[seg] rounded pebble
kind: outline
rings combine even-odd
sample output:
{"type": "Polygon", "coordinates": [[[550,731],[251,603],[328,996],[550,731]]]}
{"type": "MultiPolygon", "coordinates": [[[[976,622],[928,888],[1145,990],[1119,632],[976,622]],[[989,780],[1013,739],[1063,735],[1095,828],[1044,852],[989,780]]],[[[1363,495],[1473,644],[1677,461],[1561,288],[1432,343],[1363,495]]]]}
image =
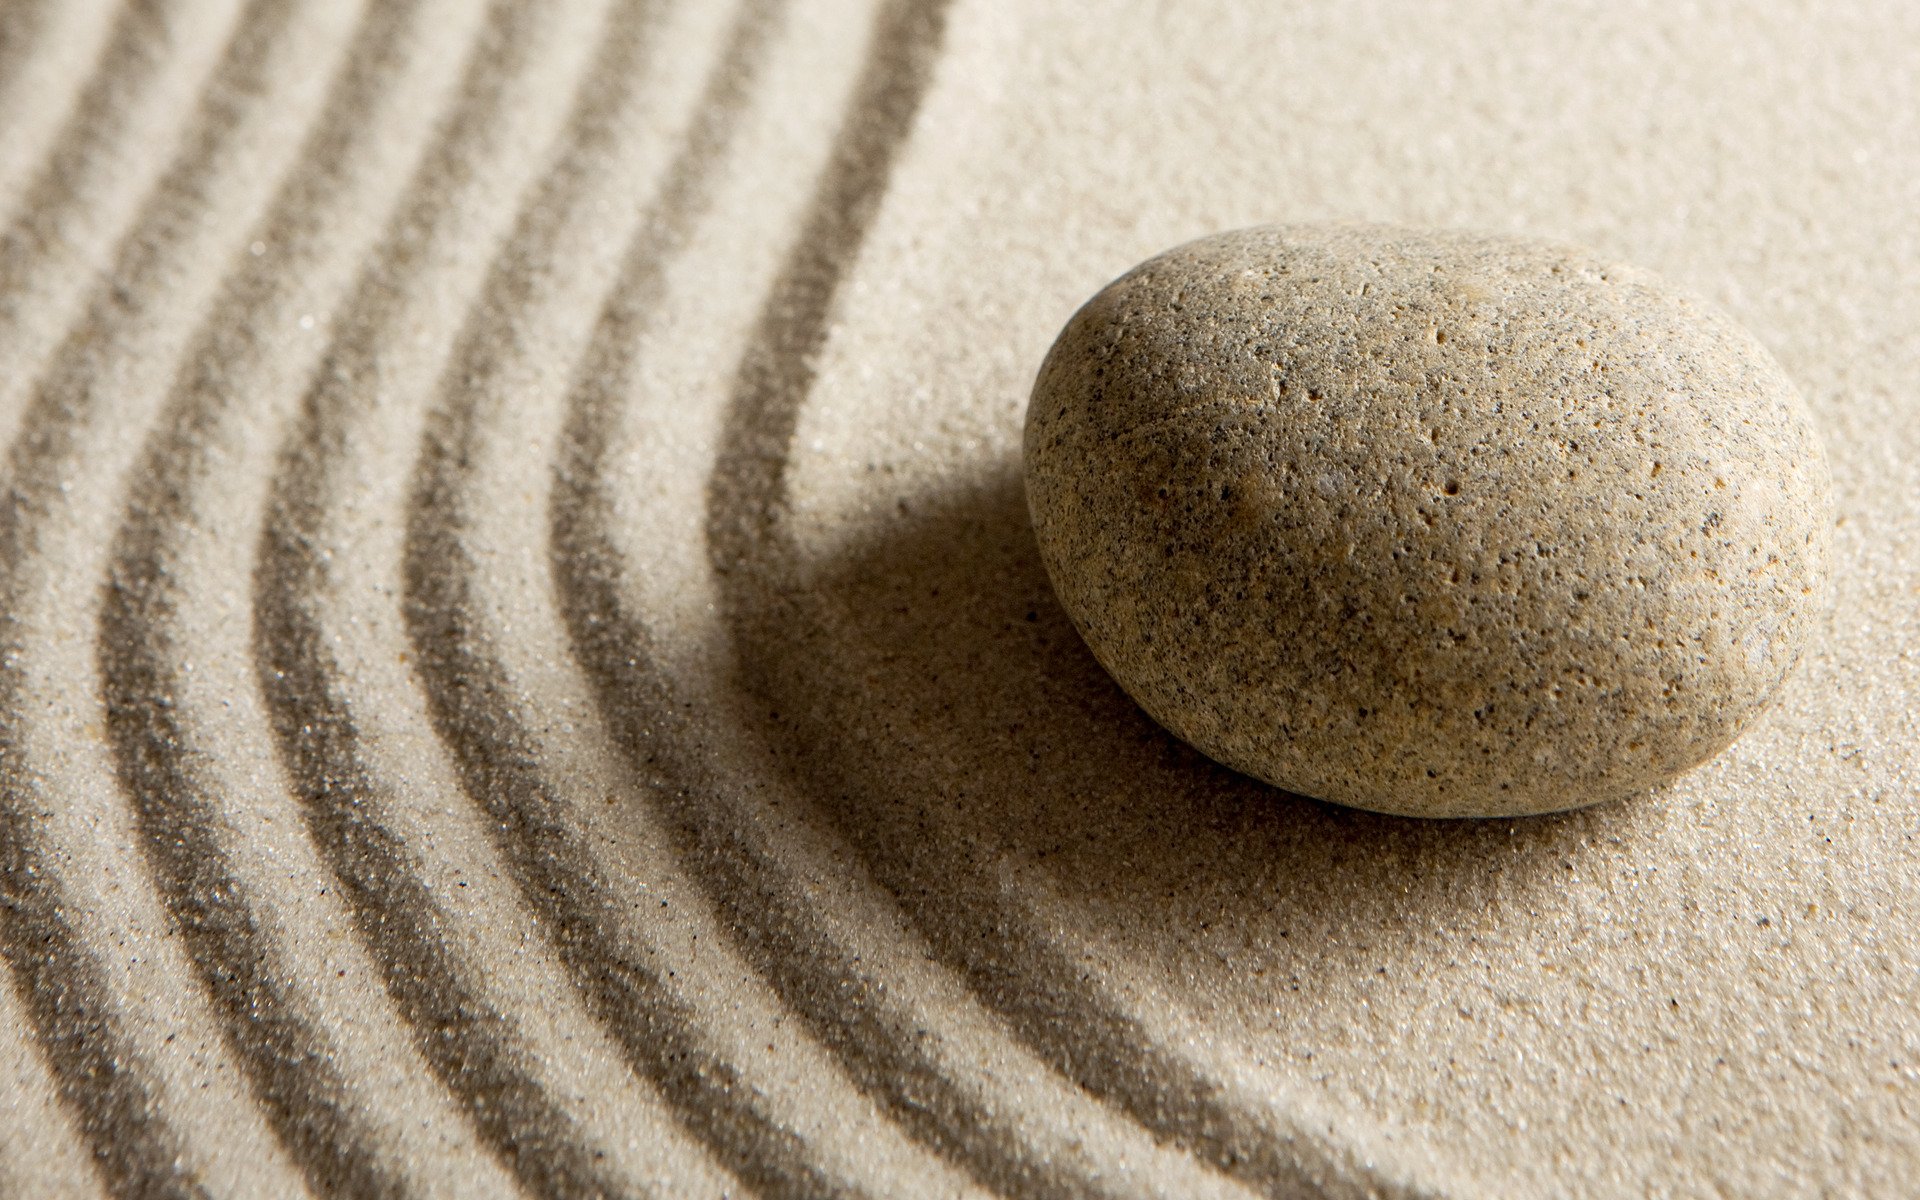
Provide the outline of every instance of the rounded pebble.
{"type": "Polygon", "coordinates": [[[1102,290],[1071,319],[1040,369],[1024,429],[1028,498],[1041,553],[1061,602],[1099,661],[1151,716],[1213,759],[1293,792],[1379,812],[1425,816],[1508,816],[1570,809],[1641,791],[1700,764],[1725,747],[1777,696],[1823,611],[1832,521],[1828,468],[1804,406],[1774,358],[1724,314],[1645,273],[1557,244],[1443,231],[1345,225],[1255,228],[1203,238],[1156,256],[1102,290]]]}

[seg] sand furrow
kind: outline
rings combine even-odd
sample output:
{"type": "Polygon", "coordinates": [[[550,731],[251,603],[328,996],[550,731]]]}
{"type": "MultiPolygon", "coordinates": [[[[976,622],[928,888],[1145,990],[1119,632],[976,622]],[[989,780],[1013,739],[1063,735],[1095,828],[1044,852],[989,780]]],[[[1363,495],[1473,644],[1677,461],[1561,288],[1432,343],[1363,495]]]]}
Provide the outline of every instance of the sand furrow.
{"type": "Polygon", "coordinates": [[[383,516],[404,503],[403,481],[431,393],[473,299],[555,146],[563,143],[575,91],[598,54],[603,71],[634,67],[661,20],[647,4],[508,4],[443,143],[411,186],[411,195],[339,316],[330,360],[283,445],[262,542],[255,606],[258,664],[283,760],[297,785],[311,830],[353,909],[359,929],[436,1075],[458,1096],[481,1135],[527,1188],[541,1195],[568,1196],[630,1191],[673,1178],[690,1194],[720,1189],[720,1181],[643,1088],[619,1071],[589,1017],[568,1001],[564,972],[533,941],[538,934],[512,896],[483,821],[461,813],[457,777],[434,742],[424,702],[409,683],[399,617],[382,618],[399,577],[399,533],[383,516]],[[539,1005],[513,1005],[512,998],[538,995],[539,1005]]]}
{"type": "Polygon", "coordinates": [[[98,1195],[102,1181],[94,1168],[91,1150],[75,1120],[74,1108],[64,1103],[35,1037],[36,1028],[14,987],[0,987],[0,1097],[4,1097],[9,1120],[0,1123],[0,1195],[45,1197],[54,1200],[98,1195]]]}
{"type": "MultiPolygon", "coordinates": [[[[187,138],[196,112],[221,102],[219,70],[235,69],[235,48],[226,44],[243,12],[242,0],[128,0],[118,11],[103,54],[31,180],[0,242],[0,362],[43,364],[83,310],[99,280],[118,268],[114,258],[129,226],[154,201],[151,192],[187,138]]],[[[34,384],[32,372],[11,370],[0,376],[0,448],[11,444],[34,384]]]]}
{"type": "MultiPolygon", "coordinates": [[[[407,608],[415,656],[471,794],[492,816],[528,907],[539,914],[584,996],[618,1041],[633,1069],[655,1082],[685,1122],[737,1176],[764,1195],[951,1195],[961,1182],[903,1141],[898,1131],[836,1075],[832,1062],[740,977],[751,970],[726,951],[726,939],[653,828],[632,828],[641,787],[596,721],[588,682],[571,669],[544,575],[542,506],[524,503],[552,480],[549,461],[570,373],[617,270],[616,306],[627,312],[657,300],[659,275],[692,233],[782,11],[760,0],[743,6],[670,162],[623,163],[606,148],[583,144],[530,205],[446,380],[422,461],[410,519],[407,608]],[[629,222],[605,196],[653,191],[622,264],[600,254],[629,222]],[[849,1153],[898,1142],[882,1156],[849,1153]]],[[[605,120],[620,118],[620,97],[582,97],[605,120]]]]}
{"type": "Polygon", "coordinates": [[[231,230],[250,226],[292,157],[357,16],[356,8],[274,3],[252,8],[211,81],[181,149],[116,253],[110,283],[96,290],[85,318],[47,363],[12,455],[12,486],[0,511],[0,606],[6,613],[4,671],[0,676],[0,806],[6,809],[6,882],[17,898],[6,934],[11,965],[66,1101],[74,1107],[110,1189],[194,1194],[204,1189],[299,1188],[247,1104],[224,1114],[233,1074],[193,990],[178,985],[191,974],[175,943],[131,954],[120,947],[165,923],[137,863],[122,854],[128,819],[101,751],[101,717],[91,663],[79,652],[95,618],[110,498],[201,310],[240,251],[231,230]],[[63,914],[75,906],[94,914],[87,928],[74,929],[63,914]],[[217,1155],[220,1140],[258,1148],[249,1155],[217,1155]],[[210,1104],[168,1104],[198,1089],[210,1104]]]}
{"type": "Polygon", "coordinates": [[[315,1191],[371,1196],[446,1194],[492,1174],[460,1116],[431,1083],[397,1020],[364,998],[379,995],[377,968],[351,952],[351,919],[332,894],[285,786],[275,779],[270,732],[258,697],[244,622],[251,564],[228,548],[254,545],[277,440],[325,343],[307,327],[337,303],[435,125],[461,63],[446,47],[473,39],[482,11],[458,0],[416,0],[376,7],[358,33],[324,114],[270,212],[252,235],[241,268],[208,314],[139,465],[116,551],[98,647],[110,731],[150,865],[256,1096],[315,1191]]]}
{"type": "Polygon", "coordinates": [[[723,764],[703,749],[710,735],[703,722],[729,710],[732,698],[677,686],[658,669],[653,636],[624,602],[634,589],[621,573],[629,564],[593,524],[602,501],[585,501],[567,518],[582,522],[562,543],[570,632],[614,733],[667,811],[679,850],[763,976],[839,1057],[844,1069],[918,1138],[955,1160],[995,1193],[1026,1196],[1248,1195],[1179,1150],[1160,1147],[1136,1126],[1079,1091],[1005,1037],[1005,1030],[900,922],[897,911],[864,873],[848,871],[848,849],[814,824],[805,796],[789,794],[775,763],[758,763],[734,741],[723,764]]]}
{"type": "MultiPolygon", "coordinates": [[[[714,1052],[691,1007],[652,965],[662,947],[633,944],[620,930],[629,903],[586,842],[591,830],[566,779],[555,779],[539,735],[520,714],[536,707],[494,646],[475,568],[521,549],[477,505],[471,474],[487,465],[489,428],[511,414],[509,456],[526,460],[528,441],[537,446],[541,393],[558,394],[584,331],[566,328],[578,311],[593,312],[616,264],[595,252],[622,235],[620,216],[607,223],[608,202],[647,180],[656,163],[623,164],[619,152],[636,139],[634,63],[613,63],[581,93],[576,143],[524,212],[455,358],[426,442],[409,520],[407,613],[415,656],[434,702],[436,722],[460,764],[468,792],[503,832],[499,850],[514,870],[525,904],[538,914],[582,994],[622,1047],[629,1066],[652,1081],[721,1161],[763,1195],[859,1194],[849,1181],[832,1179],[811,1162],[806,1144],[767,1114],[737,1064],[714,1052]]],[[[724,144],[780,11],[776,4],[749,3],[716,64],[686,150],[668,166],[661,201],[641,214],[653,254],[665,253],[694,214],[701,179],[724,144]]],[[[495,481],[515,499],[522,480],[495,481]]]]}
{"type": "MultiPolygon", "coordinates": [[[[1443,1195],[1434,1158],[1417,1173],[1376,1136],[1278,1081],[1208,1052],[1207,1039],[1181,1020],[1184,1003],[1144,972],[1087,970],[1088,948],[1061,917],[1071,906],[1048,889],[1045,873],[996,855],[953,854],[954,842],[925,836],[926,813],[954,804],[935,764],[968,761],[966,753],[915,727],[966,729],[965,707],[912,691],[887,697],[881,731],[864,729],[847,715],[873,703],[872,679],[901,671],[902,645],[934,647],[936,678],[958,675],[960,666],[937,655],[944,644],[991,644],[987,628],[1038,604],[995,574],[997,556],[982,545],[1021,544],[1024,510],[1017,478],[946,507],[916,506],[925,541],[856,551],[834,572],[809,574],[793,545],[769,544],[752,573],[735,569],[723,578],[735,616],[737,685],[759,703],[748,715],[772,712],[762,731],[797,789],[816,798],[818,819],[842,831],[865,868],[903,902],[910,920],[939,956],[1040,1060],[1138,1122],[1155,1139],[1179,1147],[1264,1195],[1401,1196],[1443,1195]],[[928,629],[905,617],[927,596],[941,597],[946,631],[928,629]],[[935,566],[908,565],[917,549],[935,566]]],[[[1009,756],[1002,787],[1017,796],[1027,765],[1009,756]]]]}
{"type": "Polygon", "coordinates": [[[116,0],[21,0],[0,13],[0,221],[11,223],[23,188],[43,161],[69,116],[114,23],[109,10],[116,0]]]}
{"type": "Polygon", "coordinates": [[[582,533],[567,554],[600,563],[574,566],[569,584],[572,634],[618,740],[629,749],[676,826],[678,848],[764,978],[838,1056],[843,1069],[917,1138],[954,1161],[994,1194],[1043,1197],[1249,1196],[1178,1148],[1164,1148],[1126,1119],[1078,1090],[1006,1038],[1004,1027],[900,925],[898,914],[864,874],[847,872],[845,847],[811,825],[804,799],[785,795],[774,763],[765,774],[719,765],[701,751],[708,734],[692,715],[725,711],[729,698],[674,687],[651,671],[651,637],[622,607],[616,555],[582,533]]]}
{"type": "MultiPolygon", "coordinates": [[[[896,152],[907,136],[934,66],[947,13],[937,2],[890,4],[875,35],[867,66],[792,247],[748,345],[727,409],[724,439],[712,476],[708,536],[723,603],[735,602],[727,581],[779,566],[766,562],[765,526],[780,519],[781,475],[800,405],[810,388],[812,365],[826,341],[835,295],[883,198],[896,152]]],[[[1101,1194],[1105,1189],[1090,1179],[1075,1179],[1071,1163],[1032,1153],[1015,1131],[997,1125],[979,1096],[950,1076],[951,1067],[901,1044],[864,1004],[816,1010],[825,1025],[845,1030],[866,1029],[854,1069],[920,1133],[965,1164],[985,1183],[1011,1194],[1101,1194]]],[[[788,980],[791,994],[834,994],[805,976],[788,980]]],[[[798,955],[790,944],[782,959],[832,961],[817,951],[798,955]]],[[[616,627],[603,615],[603,629],[616,627]]]]}

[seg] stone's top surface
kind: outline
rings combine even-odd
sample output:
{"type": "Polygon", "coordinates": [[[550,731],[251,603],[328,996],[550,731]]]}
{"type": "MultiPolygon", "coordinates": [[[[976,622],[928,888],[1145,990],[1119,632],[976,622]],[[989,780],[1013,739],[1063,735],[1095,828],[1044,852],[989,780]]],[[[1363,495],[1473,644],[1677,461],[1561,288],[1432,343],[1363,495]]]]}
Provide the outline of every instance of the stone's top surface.
{"type": "Polygon", "coordinates": [[[1345,225],[1258,228],[1203,238],[1154,258],[1105,288],[1072,318],[1040,370],[1025,428],[1028,495],[1043,556],[1062,602],[1097,657],[1147,712],[1212,757],[1289,790],[1372,810],[1427,816],[1512,815],[1560,810],[1633,793],[1696,766],[1726,746],[1783,686],[1822,608],[1831,521],[1827,466],[1802,404],[1773,358],[1726,316],[1647,275],[1558,245],[1460,233],[1345,225]]]}

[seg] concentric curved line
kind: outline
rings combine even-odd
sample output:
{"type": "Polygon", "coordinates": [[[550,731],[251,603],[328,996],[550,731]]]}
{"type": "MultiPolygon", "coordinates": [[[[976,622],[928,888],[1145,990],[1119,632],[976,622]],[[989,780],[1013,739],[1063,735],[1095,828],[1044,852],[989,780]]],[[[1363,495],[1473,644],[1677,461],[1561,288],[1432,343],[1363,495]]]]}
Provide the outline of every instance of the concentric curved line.
{"type": "MultiPolygon", "coordinates": [[[[359,918],[362,935],[385,970],[387,987],[416,1032],[422,1052],[444,1085],[459,1098],[482,1137],[529,1192],[558,1199],[620,1195],[624,1189],[600,1167],[597,1154],[575,1137],[570,1121],[538,1082],[505,1016],[484,1001],[465,979],[465,969],[445,932],[446,918],[413,867],[413,853],[396,834],[376,822],[378,787],[363,768],[355,719],[324,694],[334,670],[323,629],[287,600],[262,599],[258,620],[272,645],[263,662],[264,686],[275,709],[282,752],[301,781],[312,827],[359,918]]],[[[270,551],[275,563],[264,596],[297,582],[298,553],[283,542],[270,551]]]]}
{"type": "MultiPolygon", "coordinates": [[[[581,144],[532,201],[488,288],[499,299],[477,306],[484,318],[464,337],[423,451],[409,517],[406,612],[411,638],[441,736],[455,753],[468,793],[506,834],[497,839],[528,907],[538,914],[581,994],[624,1052],[630,1068],[649,1079],[724,1166],[762,1195],[778,1197],[863,1194],[857,1183],[824,1172],[813,1149],[769,1114],[740,1067],[712,1048],[696,1014],[640,955],[622,944],[618,895],[541,763],[537,739],[515,710],[516,681],[493,651],[490,630],[475,621],[474,550],[466,544],[465,502],[487,377],[512,341],[500,324],[518,319],[514,300],[526,287],[513,263],[550,261],[559,232],[574,221],[604,148],[581,144]]],[[[709,175],[723,155],[786,0],[746,0],[696,106],[692,126],[668,168],[656,202],[642,214],[621,293],[645,286],[685,241],[707,193],[709,175]]],[[[632,86],[623,67],[582,91],[580,128],[589,128],[590,113],[620,106],[607,92],[632,86]]]]}
{"type": "Polygon", "coordinates": [[[170,605],[160,564],[150,557],[116,571],[113,599],[105,616],[101,638],[113,735],[122,782],[135,799],[146,856],[221,1020],[225,1036],[276,1133],[317,1194],[347,1194],[387,1200],[408,1194],[392,1168],[379,1160],[376,1137],[351,1103],[346,1083],[334,1068],[329,1043],[281,981],[271,940],[261,932],[248,904],[244,884],[227,861],[216,834],[217,810],[179,756],[170,752],[184,734],[168,704],[168,663],[155,646],[135,646],[147,627],[167,620],[165,612],[142,611],[170,605]]]}
{"type": "MultiPolygon", "coordinates": [[[[325,31],[302,22],[297,4],[263,0],[252,8],[225,50],[190,123],[182,152],[136,214],[135,227],[119,249],[113,285],[97,290],[85,322],[66,338],[37,386],[23,436],[11,449],[12,485],[0,499],[0,788],[0,888],[6,889],[0,941],[64,1102],[72,1108],[108,1190],[121,1195],[200,1195],[204,1189],[181,1133],[160,1109],[161,1081],[146,1051],[130,1036],[105,964],[69,915],[77,909],[66,879],[73,847],[60,845],[46,826],[58,810],[82,809],[107,798],[68,788],[64,767],[48,767],[45,724],[59,726],[61,717],[42,718],[32,696],[64,642],[59,627],[74,615],[58,608],[55,592],[71,592],[86,564],[57,563],[59,547],[83,536],[89,520],[64,499],[76,476],[109,485],[142,412],[115,408],[142,373],[167,360],[180,317],[154,304],[163,295],[185,304],[213,273],[204,255],[221,234],[206,222],[221,215],[242,217],[271,184],[276,152],[261,136],[273,122],[299,121],[318,78],[314,72],[277,73],[292,39],[325,31]]],[[[82,744],[66,752],[84,760],[92,751],[82,744]]]]}
{"type": "Polygon", "coordinates": [[[194,509],[214,467],[214,430],[251,404],[271,405],[280,389],[262,386],[260,346],[275,335],[260,319],[292,321],[286,305],[316,270],[309,257],[318,241],[336,259],[353,246],[353,238],[317,239],[339,209],[365,191],[386,155],[365,144],[372,129],[393,137],[392,105],[423,72],[415,59],[426,20],[443,16],[424,0],[393,0],[367,13],[323,115],[260,233],[259,245],[272,247],[274,260],[250,256],[209,316],[146,451],[118,538],[97,646],[107,715],[123,788],[132,799],[149,865],[224,1026],[224,1035],[280,1139],[317,1193],[394,1198],[411,1193],[399,1166],[382,1160],[383,1141],[335,1062],[336,1050],[287,964],[279,938],[260,927],[259,902],[227,851],[222,778],[202,764],[219,752],[203,745],[202,720],[189,710],[194,642],[180,611],[194,582],[181,574],[182,542],[204,523],[194,509]]]}
{"type": "MultiPolygon", "coordinates": [[[[380,385],[382,345],[395,336],[396,301],[414,272],[430,269],[431,239],[449,237],[467,178],[484,167],[486,142],[512,92],[505,83],[528,63],[526,27],[543,20],[540,0],[502,0],[496,32],[472,72],[446,141],[414,184],[415,197],[374,258],[341,322],[348,332],[336,347],[331,372],[316,383],[283,447],[258,558],[254,597],[255,653],[280,755],[300,794],[309,826],[355,915],[356,924],[432,1070],[459,1100],[483,1139],[529,1191],[551,1197],[615,1195],[625,1190],[536,1076],[530,1049],[506,1015],[485,999],[451,933],[449,915],[420,873],[419,855],[387,822],[396,799],[368,762],[366,721],[348,698],[326,611],[333,560],[326,533],[340,477],[349,467],[351,415],[380,385]]],[[[645,0],[617,6],[607,18],[606,53],[625,64],[653,20],[645,0]]]]}
{"type": "MultiPolygon", "coordinates": [[[[601,706],[635,765],[660,781],[678,825],[680,854],[697,868],[713,903],[727,913],[750,961],[841,1060],[844,1069],[917,1138],[1001,1194],[1037,1197],[1248,1195],[1190,1159],[1123,1136],[1082,1154],[1081,1128],[1097,1105],[1062,1079],[1036,1103],[979,1089],[1010,1067],[1015,1072],[1047,1068],[997,1053],[962,1082],[953,1077],[954,1058],[985,1048],[979,1028],[967,1029],[957,1045],[910,995],[893,996],[891,980],[862,965],[874,942],[848,942],[833,926],[849,922],[888,926],[888,917],[867,909],[814,911],[846,898],[841,888],[822,888],[813,872],[841,873],[846,865],[838,846],[797,849],[800,865],[767,846],[753,825],[775,823],[788,842],[811,842],[778,799],[757,800],[769,790],[763,777],[737,777],[706,757],[700,743],[712,735],[692,714],[711,706],[659,675],[648,628],[623,606],[621,556],[608,534],[608,498],[589,480],[584,497],[556,505],[555,525],[573,527],[556,538],[556,557],[571,560],[564,585],[569,635],[593,677],[601,706]],[[737,815],[727,811],[736,795],[758,811],[737,815]],[[1061,1129],[1041,1129],[1059,1115],[1061,1129]]],[[[910,994],[929,980],[917,971],[901,990],[910,994]]],[[[918,953],[910,942],[898,952],[917,966],[918,953]]],[[[963,1000],[942,992],[939,1004],[963,1000]]]]}
{"type": "MultiPolygon", "coordinates": [[[[613,564],[619,559],[605,532],[610,515],[594,484],[604,473],[612,413],[608,405],[591,403],[592,389],[580,389],[571,404],[563,463],[556,471],[552,516],[553,569],[576,657],[597,690],[603,714],[629,748],[652,744],[662,754],[679,737],[651,738],[653,726],[674,730],[676,701],[663,694],[649,699],[636,685],[658,688],[661,681],[622,669],[646,660],[647,633],[624,618],[613,564]]],[[[901,1058],[877,1060],[869,1048],[899,1041],[894,1031],[880,1029],[855,995],[823,1012],[824,999],[844,992],[829,965],[836,956],[806,930],[785,928],[778,951],[753,955],[784,997],[816,996],[798,1005],[864,1089],[881,1098],[896,1119],[989,1185],[1014,1185],[1031,1194],[1036,1183],[1049,1195],[1080,1194],[1072,1181],[1044,1170],[1010,1169],[998,1149],[985,1151],[940,1126],[932,1111],[969,1111],[974,1104],[949,1086],[937,1069],[901,1058]],[[821,975],[800,964],[817,964],[821,975]]],[[[854,111],[881,113],[879,121],[849,121],[856,138],[837,142],[825,171],[834,178],[858,175],[858,181],[831,190],[833,198],[811,210],[830,214],[834,227],[825,237],[813,238],[819,221],[808,222],[799,242],[821,254],[812,277],[831,275],[835,256],[851,253],[876,201],[895,145],[906,135],[943,29],[945,4],[893,2],[882,11],[853,101],[854,111]]],[[[714,891],[723,908],[751,909],[758,923],[785,907],[787,899],[765,892],[746,863],[755,855],[750,845],[735,843],[699,854],[726,882],[714,891]]],[[[628,322],[644,324],[657,300],[662,257],[643,246],[633,277],[619,291],[628,322]]],[[[714,787],[695,764],[686,761],[671,770],[704,792],[714,787]]]]}
{"type": "MultiPolygon", "coordinates": [[[[1047,905],[1035,901],[1030,908],[1010,896],[1003,877],[947,880],[938,900],[939,921],[915,910],[911,919],[941,956],[1037,1055],[1090,1094],[1103,1097],[1163,1143],[1179,1148],[1254,1189],[1273,1196],[1404,1197],[1441,1195],[1430,1159],[1418,1174],[1398,1155],[1381,1155],[1378,1143],[1342,1131],[1329,1118],[1337,1115],[1285,1091],[1247,1092],[1180,1055],[1175,1021],[1151,1029],[1115,1002],[1069,946],[1038,932],[1047,905]]],[[[780,617],[740,644],[746,685],[783,713],[805,709],[806,699],[817,699],[824,713],[860,700],[858,674],[841,695],[820,664],[835,648],[809,636],[808,623],[817,619],[813,596],[758,600],[780,617]]],[[[851,854],[898,896],[926,895],[929,874],[912,863],[913,853],[850,831],[851,854]]],[[[886,786],[886,780],[837,766],[828,755],[824,769],[806,767],[805,784],[830,797],[886,786]]],[[[804,749],[836,734],[832,720],[803,712],[783,719],[775,731],[798,759],[804,749]]],[[[928,800],[928,793],[904,791],[889,798],[907,810],[928,800]]],[[[1125,987],[1153,992],[1152,980],[1128,980],[1125,987]]],[[[965,520],[979,521],[977,510],[968,509],[965,520]]]]}
{"type": "MultiPolygon", "coordinates": [[[[853,1122],[885,1118],[831,1096],[782,1096],[783,1083],[755,1071],[703,1023],[715,1016],[680,996],[691,964],[648,966],[654,955],[674,954],[645,933],[621,932],[632,890],[616,883],[590,846],[592,823],[557,758],[580,752],[618,780],[623,766],[586,721],[566,734],[567,751],[557,755],[527,718],[537,707],[524,677],[499,650],[509,635],[492,616],[481,564],[498,564],[516,533],[471,507],[502,437],[532,439],[543,418],[530,415],[523,434],[510,397],[546,387],[539,359],[554,355],[553,334],[542,335],[543,288],[508,272],[499,282],[500,303],[480,306],[489,317],[472,330],[449,372],[417,478],[408,546],[408,616],[415,656],[435,708],[437,726],[462,761],[468,792],[514,835],[500,846],[519,878],[526,903],[541,915],[583,995],[637,1070],[654,1080],[680,1117],[734,1173],[766,1195],[861,1195],[859,1178],[882,1177],[864,1187],[885,1195],[950,1195],[965,1186],[907,1141],[891,1151],[874,1134],[895,1134],[891,1125],[812,1125],[811,1136],[783,1127],[781,1113],[814,1108],[853,1122]],[[825,1144],[834,1137],[859,1138],[869,1162],[848,1175],[846,1147],[825,1144]],[[529,344],[514,339],[512,327],[528,330],[529,344]]],[[[687,133],[633,239],[594,336],[597,351],[624,326],[622,316],[657,302],[662,272],[688,237],[729,139],[777,5],[758,0],[743,6],[687,133]]],[[[578,228],[565,258],[555,257],[556,229],[591,225],[586,197],[561,193],[533,201],[524,244],[505,262],[560,263],[583,254],[578,228]]],[[[671,895],[676,867],[657,862],[645,890],[671,895]]],[[[545,703],[569,708],[570,679],[543,692],[545,703]]],[[[641,790],[629,776],[606,785],[624,797],[641,790]]],[[[589,351],[585,373],[598,378],[601,355],[589,351]]],[[[544,662],[541,649],[526,648],[529,664],[544,662]]],[[[752,1009],[745,995],[729,1005],[752,1009]]],[[[591,704],[588,682],[577,688],[591,704]]]]}
{"type": "MultiPolygon", "coordinates": [[[[192,113],[216,63],[232,61],[228,42],[242,8],[242,0],[126,0],[120,9],[104,53],[0,241],[0,363],[44,363],[146,201],[148,188],[167,166],[181,132],[176,113],[192,113]]],[[[0,373],[0,446],[11,444],[35,380],[28,371],[0,373]]]]}

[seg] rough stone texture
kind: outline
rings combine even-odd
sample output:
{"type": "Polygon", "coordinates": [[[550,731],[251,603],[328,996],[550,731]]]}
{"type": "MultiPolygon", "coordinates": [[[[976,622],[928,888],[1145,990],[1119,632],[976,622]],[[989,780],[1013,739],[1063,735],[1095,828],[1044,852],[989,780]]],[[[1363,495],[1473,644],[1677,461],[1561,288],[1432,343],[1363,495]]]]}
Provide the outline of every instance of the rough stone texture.
{"type": "Polygon", "coordinates": [[[1721,751],[1775,696],[1795,666],[1823,605],[1831,523],[1828,468],[1799,396],[1769,354],[1723,314],[1639,271],[1553,244],[1451,232],[1343,225],[1257,228],[1200,239],[1154,258],[1102,290],[1067,325],[1038,375],[1024,435],[1029,500],[1044,559],[1062,602],[1095,655],[1144,709],[1178,735],[1229,766],[1299,793],[1377,811],[1426,816],[1515,815],[1559,810],[1626,795],[1674,777],[1721,751]]]}

